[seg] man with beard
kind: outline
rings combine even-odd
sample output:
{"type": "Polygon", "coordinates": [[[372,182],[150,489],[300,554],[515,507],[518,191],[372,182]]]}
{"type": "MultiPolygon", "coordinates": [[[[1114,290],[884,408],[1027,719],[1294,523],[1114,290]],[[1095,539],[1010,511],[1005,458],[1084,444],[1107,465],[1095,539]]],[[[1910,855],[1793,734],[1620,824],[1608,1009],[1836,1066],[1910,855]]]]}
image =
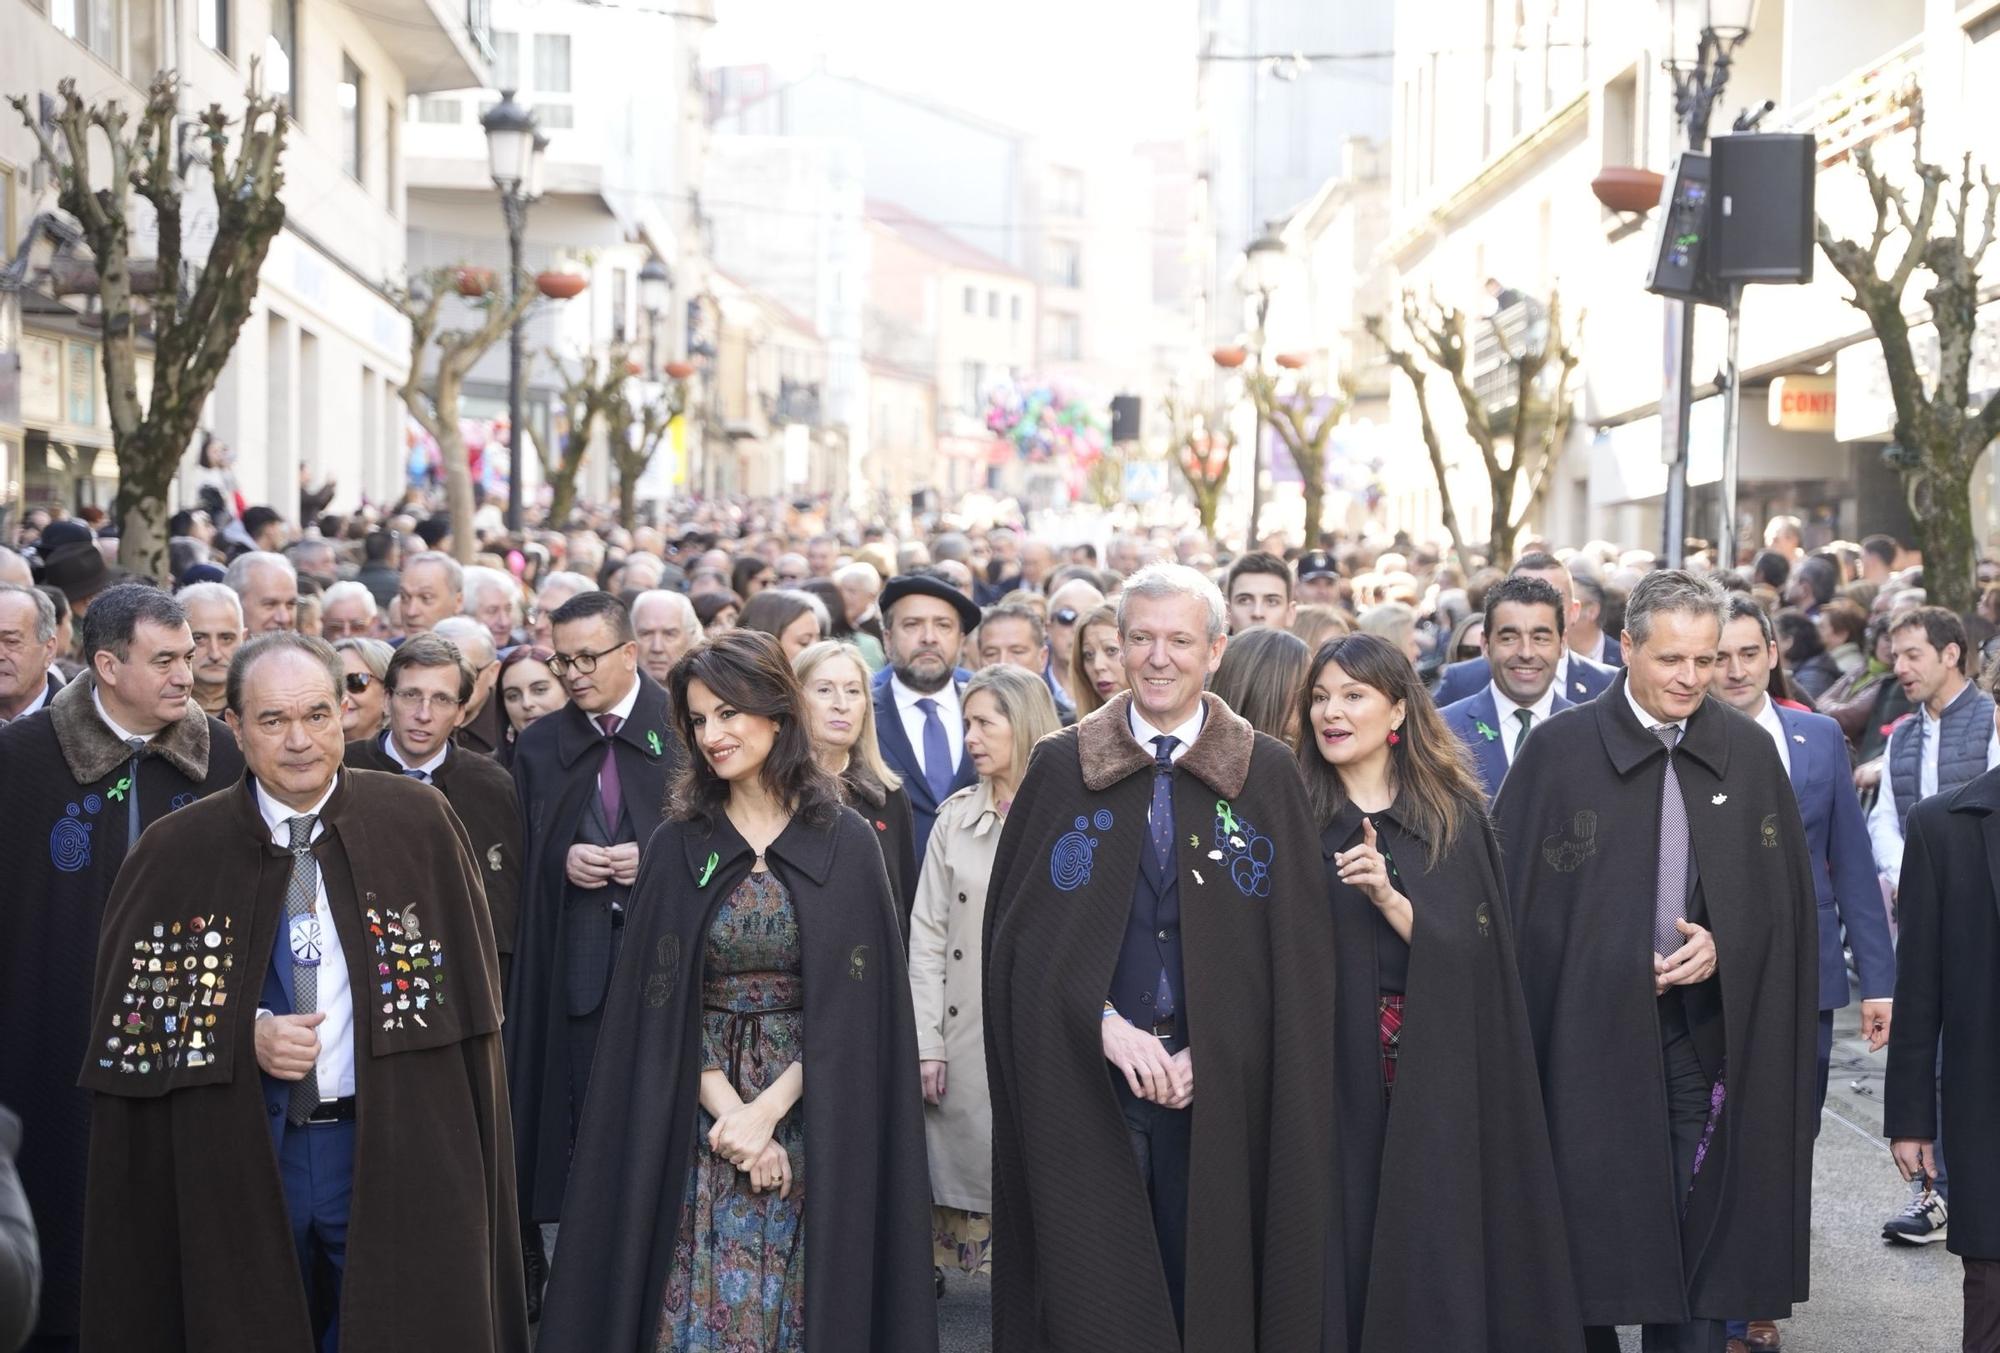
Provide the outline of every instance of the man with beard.
{"type": "Polygon", "coordinates": [[[347,743],[344,760],[349,767],[398,774],[432,786],[443,795],[466,832],[491,919],[503,987],[508,977],[518,924],[518,902],[521,872],[521,821],[513,780],[497,761],[454,744],[452,730],[475,681],[470,665],[449,638],[437,632],[412,637],[397,649],[388,666],[384,682],[389,702],[389,727],[381,736],[347,743]]]}
{"type": "Polygon", "coordinates": [[[228,712],[250,773],[239,783],[153,826],[130,857],[106,906],[81,1084],[95,1095],[90,1121],[82,1347],[90,1353],[216,1353],[433,1347],[476,1353],[525,1353],[528,1345],[518,1254],[493,938],[463,831],[441,798],[396,776],[342,769],[338,658],[323,640],[277,632],[246,643],[231,665],[228,712]],[[322,1271],[331,1274],[326,1301],[313,1299],[322,1271]]]}
{"type": "MultiPolygon", "coordinates": [[[[102,591],[82,621],[86,673],[64,687],[41,713],[0,727],[0,853],[0,925],[8,937],[0,961],[0,1101],[21,1115],[26,1129],[20,1165],[40,1232],[44,1269],[39,1349],[74,1349],[79,1329],[89,1096],[76,1087],[77,1070],[90,1043],[90,991],[103,906],[129,850],[144,829],[194,800],[236,782],[243,765],[231,733],[190,701],[192,643],[182,607],[157,589],[129,583],[102,591]]],[[[199,876],[190,872],[182,885],[196,887],[199,876]]]]}
{"type": "Polygon", "coordinates": [[[680,592],[655,589],[642,592],[633,601],[631,615],[638,642],[641,666],[647,676],[664,685],[673,666],[701,635],[701,628],[690,601],[680,592]]]}
{"type": "Polygon", "coordinates": [[[881,594],[888,665],[875,679],[874,698],[878,741],[884,762],[901,777],[910,801],[917,866],[920,870],[939,805],[953,793],[974,783],[976,772],[964,754],[960,690],[969,675],[956,667],[965,635],[980,623],[981,611],[959,588],[928,574],[908,574],[889,579],[881,594]]]}
{"type": "MultiPolygon", "coordinates": [[[[525,841],[519,934],[505,1029],[523,1221],[556,1222],[560,1216],[574,1135],[582,1112],[607,989],[622,937],[628,891],[637,874],[642,844],[659,824],[668,788],[683,758],[663,688],[640,670],[631,620],[622,602],[602,591],[583,591],[550,616],[554,652],[548,666],[565,684],[571,702],[523,730],[512,763],[525,841]]],[[[539,1249],[530,1236],[530,1305],[539,1303],[539,1249]]]]}
{"type": "Polygon", "coordinates": [[[226,680],[230,662],[245,636],[242,606],[236,592],[223,583],[206,582],[191,584],[175,595],[186,614],[195,649],[193,664],[193,698],[206,714],[221,719],[226,703],[226,680]]]}
{"type": "Polygon", "coordinates": [[[994,1135],[995,1350],[1126,1349],[1288,1353],[1344,1347],[1345,1312],[1325,1260],[1334,1200],[1333,1060],[1323,1040],[1334,945],[1318,840],[1293,754],[1202,690],[1226,646],[1223,596],[1200,572],[1182,565],[1153,565],[1131,579],[1120,597],[1119,630],[1131,690],[1037,747],[998,844],[985,920],[985,1020],[994,1135]]]}
{"type": "Polygon", "coordinates": [[[1616,1325],[1643,1325],[1647,1353],[1723,1353],[1726,1320],[1750,1312],[1779,1317],[1807,1296],[1815,1032],[1819,982],[1813,875],[1793,790],[1768,736],[1723,704],[1706,700],[1727,601],[1717,584],[1678,569],[1652,572],[1632,592],[1621,642],[1627,664],[1602,698],[1556,716],[1526,742],[1495,804],[1522,975],[1588,1347],[1596,1353],[1617,1349],[1616,1325]]]}
{"type": "Polygon", "coordinates": [[[1554,687],[1556,672],[1563,645],[1564,622],[1561,596],[1546,581],[1527,575],[1513,575],[1488,589],[1485,599],[1485,629],[1491,678],[1484,690],[1439,710],[1442,717],[1470,754],[1490,806],[1530,732],[1554,714],[1572,706],[1554,687]]]}
{"type": "MultiPolygon", "coordinates": [[[[1787,769],[1806,834],[1817,900],[1819,1017],[1815,1110],[1825,1105],[1835,1011],[1851,1000],[1842,938],[1852,950],[1862,995],[1860,1024],[1872,1051],[1883,1048],[1890,1036],[1896,957],[1867,840],[1866,825],[1852,779],[1844,735],[1833,719],[1776,701],[1770,696],[1771,676],[1778,663],[1776,636],[1769,616],[1749,595],[1731,596],[1711,692],[1755,722],[1770,737],[1787,769]]],[[[1780,1338],[1775,1322],[1758,1320],[1730,1331],[1752,1350],[1776,1349],[1780,1338]]]]}

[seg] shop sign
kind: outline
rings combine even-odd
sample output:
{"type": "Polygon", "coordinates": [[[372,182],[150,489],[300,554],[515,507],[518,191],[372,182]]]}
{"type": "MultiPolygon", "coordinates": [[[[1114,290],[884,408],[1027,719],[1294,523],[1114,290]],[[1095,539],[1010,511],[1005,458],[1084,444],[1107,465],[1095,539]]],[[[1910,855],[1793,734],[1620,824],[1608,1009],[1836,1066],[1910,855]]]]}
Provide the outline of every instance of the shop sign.
{"type": "Polygon", "coordinates": [[[1796,375],[1775,378],[1769,389],[1768,421],[1770,426],[1789,431],[1808,432],[1833,432],[1836,425],[1837,382],[1834,376],[1796,375]]]}

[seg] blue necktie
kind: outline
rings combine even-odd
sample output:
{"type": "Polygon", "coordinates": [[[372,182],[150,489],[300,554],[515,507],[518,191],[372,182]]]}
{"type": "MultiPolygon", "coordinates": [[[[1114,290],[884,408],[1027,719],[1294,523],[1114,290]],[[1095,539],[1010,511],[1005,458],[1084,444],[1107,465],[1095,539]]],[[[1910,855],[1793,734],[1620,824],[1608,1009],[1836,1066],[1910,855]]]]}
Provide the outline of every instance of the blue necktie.
{"type": "Polygon", "coordinates": [[[403,776],[416,779],[421,783],[428,783],[430,777],[423,769],[407,768],[402,771],[403,776]]]}
{"type": "Polygon", "coordinates": [[[935,700],[927,697],[915,701],[924,716],[923,741],[924,774],[935,802],[941,803],[951,794],[955,775],[948,738],[935,700]]]}
{"type": "Polygon", "coordinates": [[[128,853],[134,846],[141,832],[138,779],[140,762],[148,739],[133,737],[124,740],[131,753],[127,774],[128,784],[126,796],[128,815],[128,834],[126,846],[128,853]]]}
{"type": "MultiPolygon", "coordinates": [[[[1156,762],[1149,818],[1151,837],[1157,863],[1163,874],[1170,872],[1173,856],[1172,753],[1180,740],[1170,735],[1161,735],[1152,739],[1156,750],[1156,762]]],[[[1153,1019],[1162,1022],[1172,1017],[1175,1011],[1175,996],[1164,964],[1158,976],[1153,1007],[1153,1019]]]]}

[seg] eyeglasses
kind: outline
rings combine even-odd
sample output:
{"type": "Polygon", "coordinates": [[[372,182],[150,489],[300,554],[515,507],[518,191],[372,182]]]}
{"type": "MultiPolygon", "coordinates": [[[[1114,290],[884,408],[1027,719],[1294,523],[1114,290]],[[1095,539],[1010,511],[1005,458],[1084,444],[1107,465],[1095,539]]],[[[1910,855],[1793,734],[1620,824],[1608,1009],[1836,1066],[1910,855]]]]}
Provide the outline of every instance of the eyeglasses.
{"type": "Polygon", "coordinates": [[[455,695],[428,693],[412,688],[401,688],[391,693],[396,703],[408,710],[414,711],[429,707],[437,709],[440,713],[448,713],[461,705],[461,700],[455,695]]]}
{"type": "Polygon", "coordinates": [[[583,652],[572,655],[553,652],[547,660],[547,665],[553,673],[560,677],[573,668],[579,675],[591,675],[601,659],[627,646],[621,644],[595,652],[583,652]]]}
{"type": "Polygon", "coordinates": [[[346,693],[358,696],[366,693],[369,683],[378,679],[367,673],[345,673],[343,682],[346,693]]]}
{"type": "Polygon", "coordinates": [[[1054,611],[1051,618],[1054,623],[1065,625],[1074,625],[1079,617],[1079,611],[1071,607],[1062,607],[1054,611]]]}

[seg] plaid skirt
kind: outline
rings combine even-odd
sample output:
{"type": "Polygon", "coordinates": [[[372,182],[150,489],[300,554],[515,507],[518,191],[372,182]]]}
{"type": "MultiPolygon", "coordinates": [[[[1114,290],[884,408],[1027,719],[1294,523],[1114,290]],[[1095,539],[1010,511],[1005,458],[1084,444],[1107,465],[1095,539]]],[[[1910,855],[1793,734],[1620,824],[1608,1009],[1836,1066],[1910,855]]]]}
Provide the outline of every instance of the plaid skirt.
{"type": "Polygon", "coordinates": [[[1404,994],[1383,992],[1378,995],[1378,1028],[1384,1097],[1386,1103],[1392,1096],[1396,1079],[1401,1027],[1403,1023],[1404,994]]]}

